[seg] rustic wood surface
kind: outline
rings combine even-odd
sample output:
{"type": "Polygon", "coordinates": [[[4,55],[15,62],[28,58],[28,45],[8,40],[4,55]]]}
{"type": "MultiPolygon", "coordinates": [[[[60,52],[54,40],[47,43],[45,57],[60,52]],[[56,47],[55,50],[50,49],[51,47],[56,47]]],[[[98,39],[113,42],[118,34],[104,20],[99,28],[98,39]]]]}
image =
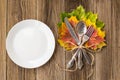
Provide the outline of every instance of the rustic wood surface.
{"type": "Polygon", "coordinates": [[[120,29],[120,0],[0,0],[0,80],[120,80],[120,29]],[[58,35],[57,32],[57,22],[59,22],[59,16],[61,12],[68,11],[68,12],[75,8],[80,4],[83,5],[86,10],[87,11],[91,11],[95,13],[98,13],[99,17],[99,19],[105,22],[106,37],[107,47],[102,50],[101,52],[96,54],[95,57],[95,64],[93,68],[94,74],[90,79],[86,79],[89,74],[90,70],[90,66],[86,65],[81,71],[77,70],[76,72],[67,72],[59,70],[56,65],[58,62],[64,69],[65,67],[65,63],[70,59],[71,55],[62,48],[61,48],[57,42],[58,35]],[[56,48],[54,52],[54,54],[48,63],[41,67],[36,69],[25,69],[18,66],[11,61],[6,52],[5,45],[6,36],[8,32],[14,24],[22,20],[27,19],[32,19],[30,18],[35,19],[42,21],[48,25],[53,32],[56,40],[56,48]]]}

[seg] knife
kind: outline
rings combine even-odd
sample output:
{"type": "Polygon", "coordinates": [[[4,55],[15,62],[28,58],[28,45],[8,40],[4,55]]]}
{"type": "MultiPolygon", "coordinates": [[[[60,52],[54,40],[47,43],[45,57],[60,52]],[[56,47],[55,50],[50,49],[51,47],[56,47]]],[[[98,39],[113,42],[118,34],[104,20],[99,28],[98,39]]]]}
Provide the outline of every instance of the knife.
{"type": "Polygon", "coordinates": [[[72,56],[71,60],[67,63],[67,67],[68,69],[72,67],[73,67],[73,66],[75,62],[75,60],[78,55],[79,49],[77,49],[77,50],[73,56],[72,56]]]}
{"type": "Polygon", "coordinates": [[[78,37],[74,31],[74,30],[69,22],[67,16],[66,18],[65,16],[64,21],[67,26],[68,30],[70,33],[72,37],[73,37],[77,44],[78,46],[80,43],[79,38],[78,37]]]}
{"type": "Polygon", "coordinates": [[[81,70],[83,66],[83,62],[82,58],[83,58],[82,50],[80,49],[79,48],[78,59],[78,68],[81,70]]]}
{"type": "Polygon", "coordinates": [[[87,63],[90,64],[92,63],[92,61],[90,57],[86,52],[84,49],[82,49],[83,55],[87,63]]]}

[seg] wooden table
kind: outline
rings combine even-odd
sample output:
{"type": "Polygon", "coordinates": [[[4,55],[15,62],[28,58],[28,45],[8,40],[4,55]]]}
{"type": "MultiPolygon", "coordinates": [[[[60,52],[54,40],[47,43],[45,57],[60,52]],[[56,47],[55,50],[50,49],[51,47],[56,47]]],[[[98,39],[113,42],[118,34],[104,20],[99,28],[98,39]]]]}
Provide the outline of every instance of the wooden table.
{"type": "Polygon", "coordinates": [[[0,0],[0,80],[120,80],[120,0],[0,0]],[[86,79],[89,74],[90,70],[90,66],[86,65],[82,70],[78,70],[75,72],[67,72],[59,70],[56,66],[57,62],[58,63],[64,68],[65,68],[65,64],[71,57],[71,56],[70,52],[66,52],[62,47],[61,48],[57,42],[58,35],[57,32],[57,26],[56,24],[60,21],[59,16],[61,12],[68,11],[68,12],[75,8],[80,4],[83,5],[87,12],[88,11],[93,11],[94,13],[98,13],[99,17],[99,19],[105,22],[106,37],[107,47],[102,50],[101,52],[96,54],[95,57],[95,63],[93,71],[94,71],[94,75],[90,79],[86,79]],[[48,25],[50,25],[49,26],[53,32],[56,40],[56,48],[54,52],[54,54],[48,63],[41,67],[36,69],[26,69],[19,67],[11,61],[6,52],[5,45],[6,36],[8,32],[14,24],[22,20],[27,19],[32,19],[30,18],[35,19],[42,21],[48,25]]]}

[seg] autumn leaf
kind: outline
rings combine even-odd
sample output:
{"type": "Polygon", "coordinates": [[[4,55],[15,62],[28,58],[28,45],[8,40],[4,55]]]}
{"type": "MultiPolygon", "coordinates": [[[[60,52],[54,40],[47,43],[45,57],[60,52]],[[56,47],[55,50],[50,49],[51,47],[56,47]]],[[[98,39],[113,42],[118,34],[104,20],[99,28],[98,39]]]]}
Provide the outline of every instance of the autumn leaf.
{"type": "MultiPolygon", "coordinates": [[[[65,23],[62,23],[60,27],[58,28],[59,38],[58,40],[59,44],[67,50],[71,50],[76,47],[76,42],[75,41],[70,34],[67,28],[65,23]]],[[[72,16],[68,19],[74,29],[75,26],[78,22],[77,18],[74,16],[72,16]]]]}
{"type": "Polygon", "coordinates": [[[89,49],[95,50],[99,48],[103,48],[101,47],[106,46],[105,39],[104,40],[105,36],[105,30],[104,32],[103,28],[105,24],[101,21],[98,19],[98,15],[91,12],[86,12],[84,8],[81,5],[79,6],[71,12],[66,12],[62,13],[60,17],[61,17],[61,21],[58,24],[58,32],[59,36],[58,40],[59,44],[67,50],[72,50],[76,47],[77,47],[75,40],[73,39],[68,30],[65,23],[64,22],[64,18],[67,17],[68,17],[68,19],[73,28],[75,29],[76,26],[79,21],[83,21],[86,25],[87,27],[92,26],[95,30],[91,37],[90,38],[83,46],[87,47],[85,48],[91,48],[89,49]]]}
{"type": "Polygon", "coordinates": [[[89,48],[96,50],[97,48],[101,48],[101,47],[106,45],[104,44],[105,45],[101,44],[101,43],[105,41],[103,37],[98,35],[98,31],[96,30],[95,30],[91,37],[87,42],[85,45],[88,49],[89,48]]]}

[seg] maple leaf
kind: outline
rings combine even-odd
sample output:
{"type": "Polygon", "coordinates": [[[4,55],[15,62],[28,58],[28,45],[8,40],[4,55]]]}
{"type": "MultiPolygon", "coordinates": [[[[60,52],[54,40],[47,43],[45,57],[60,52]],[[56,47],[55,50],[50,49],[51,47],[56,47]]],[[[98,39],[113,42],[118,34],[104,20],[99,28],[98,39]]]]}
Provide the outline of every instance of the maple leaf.
{"type": "Polygon", "coordinates": [[[98,48],[103,48],[101,47],[106,46],[105,44],[103,45],[104,40],[105,41],[103,37],[98,35],[99,30],[98,32],[96,29],[90,38],[85,45],[86,47],[96,50],[98,48]]]}
{"type": "Polygon", "coordinates": [[[103,48],[101,47],[106,46],[105,39],[104,40],[105,36],[105,31],[102,30],[103,26],[104,28],[104,23],[102,21],[98,20],[98,15],[91,12],[85,12],[85,10],[81,5],[79,6],[71,12],[69,13],[65,12],[61,14],[61,20],[58,24],[58,30],[59,36],[58,40],[59,44],[67,50],[72,50],[77,46],[75,41],[70,34],[64,22],[64,18],[67,17],[68,17],[68,19],[73,28],[75,28],[78,22],[80,21],[84,21],[87,27],[92,26],[95,30],[91,37],[90,38],[83,46],[87,47],[85,48],[91,48],[89,49],[95,50],[99,48],[103,48]]]}
{"type": "MultiPolygon", "coordinates": [[[[76,42],[75,41],[70,34],[67,28],[65,23],[62,23],[60,27],[58,27],[59,38],[58,41],[62,47],[63,47],[67,50],[70,50],[76,47],[76,42]]],[[[75,26],[78,22],[79,21],[75,18],[77,17],[72,16],[68,19],[74,29],[75,26]]]]}

